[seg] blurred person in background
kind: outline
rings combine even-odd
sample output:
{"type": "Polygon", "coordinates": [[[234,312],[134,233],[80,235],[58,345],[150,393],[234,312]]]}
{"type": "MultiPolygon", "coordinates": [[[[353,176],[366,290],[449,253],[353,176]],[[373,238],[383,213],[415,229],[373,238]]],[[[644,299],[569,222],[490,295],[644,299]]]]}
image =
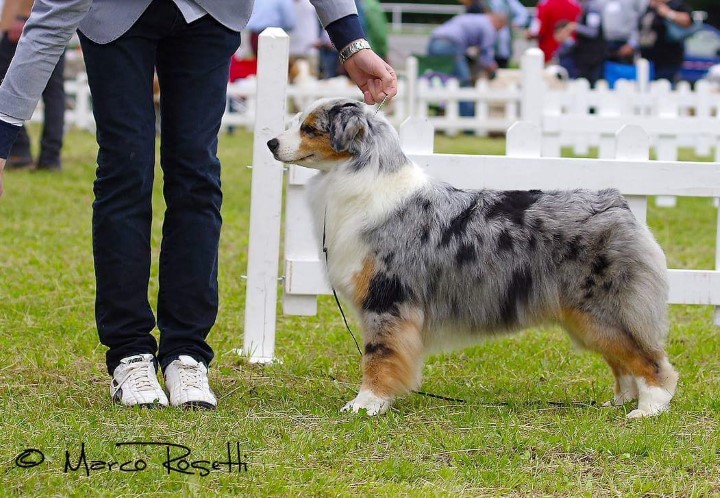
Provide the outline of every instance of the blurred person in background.
{"type": "Polygon", "coordinates": [[[289,50],[291,67],[297,59],[304,59],[311,61],[317,58],[317,42],[321,31],[321,27],[315,10],[309,0],[293,0],[296,24],[294,30],[289,33],[290,41],[290,48],[289,50]]]}
{"type": "Polygon", "coordinates": [[[251,16],[246,27],[250,33],[250,43],[253,54],[257,57],[259,35],[266,29],[270,27],[282,28],[286,32],[290,32],[295,28],[296,22],[294,0],[260,0],[255,2],[251,16]]]}
{"type": "Polygon", "coordinates": [[[316,45],[318,49],[319,59],[319,79],[330,79],[339,76],[341,73],[337,50],[331,41],[327,31],[322,30],[317,42],[316,45]]]}
{"type": "Polygon", "coordinates": [[[546,64],[559,57],[558,52],[563,42],[567,39],[569,31],[566,27],[569,23],[576,22],[583,10],[577,0],[542,0],[537,4],[536,17],[532,22],[527,34],[528,38],[537,38],[538,46],[543,52],[546,64]]]}
{"type": "MultiPolygon", "coordinates": [[[[61,151],[63,143],[65,103],[64,78],[64,65],[65,55],[63,51],[42,93],[44,108],[42,132],[40,142],[40,149],[37,162],[33,163],[31,141],[25,126],[21,127],[18,137],[11,150],[6,165],[7,169],[22,169],[32,167],[38,171],[60,171],[62,167],[61,158],[61,151]]],[[[5,77],[15,52],[24,27],[32,8],[33,0],[6,0],[3,5],[0,20],[0,27],[2,34],[0,41],[0,80],[5,77]]]]}
{"type": "Polygon", "coordinates": [[[678,79],[684,56],[684,40],[673,38],[672,25],[680,29],[690,28],[693,24],[690,7],[681,0],[650,0],[648,7],[640,17],[637,38],[629,43],[639,49],[640,56],[651,62],[654,66],[655,79],[665,79],[674,84],[678,79]]]}
{"type": "MultiPolygon", "coordinates": [[[[497,68],[494,50],[498,31],[507,25],[507,17],[500,14],[461,14],[452,18],[432,31],[427,49],[427,55],[452,56],[454,60],[453,76],[458,79],[460,86],[465,87],[472,86],[472,73],[466,55],[471,46],[478,49],[478,65],[491,77],[497,68]]],[[[460,115],[465,116],[472,116],[474,112],[474,104],[470,102],[460,102],[460,115]]]]}
{"type": "Polygon", "coordinates": [[[459,3],[463,4],[465,8],[465,13],[474,14],[481,14],[486,13],[486,8],[484,0],[459,0],[459,3]]]}
{"type": "Polygon", "coordinates": [[[630,40],[637,37],[640,16],[644,13],[650,0],[606,0],[602,12],[602,22],[603,32],[607,45],[608,60],[631,65],[634,61],[634,49],[630,43],[630,40]]]}
{"type": "Polygon", "coordinates": [[[570,55],[572,59],[571,67],[573,72],[571,76],[575,78],[585,78],[593,87],[597,81],[603,77],[604,64],[607,51],[607,45],[603,35],[602,12],[605,0],[581,0],[582,12],[577,22],[571,22],[566,25],[555,36],[562,44],[561,51],[570,55]]]}
{"type": "Polygon", "coordinates": [[[508,24],[498,31],[495,49],[495,60],[499,68],[507,68],[512,57],[513,53],[513,27],[518,28],[527,28],[530,17],[527,8],[518,0],[488,0],[489,9],[494,13],[504,15],[508,20],[508,24]]]}

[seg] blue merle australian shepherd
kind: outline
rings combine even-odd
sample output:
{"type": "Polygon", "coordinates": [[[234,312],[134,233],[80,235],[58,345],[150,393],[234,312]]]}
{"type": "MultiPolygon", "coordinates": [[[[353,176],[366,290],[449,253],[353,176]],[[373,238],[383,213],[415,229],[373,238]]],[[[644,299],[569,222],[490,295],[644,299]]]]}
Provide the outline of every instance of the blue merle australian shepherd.
{"type": "Polygon", "coordinates": [[[396,397],[420,387],[424,355],[440,349],[470,344],[482,338],[548,322],[561,324],[576,344],[602,354],[615,376],[614,406],[637,399],[638,407],[629,413],[630,418],[655,415],[668,409],[679,378],[663,349],[668,330],[666,262],[664,254],[645,225],[636,220],[618,190],[526,191],[461,190],[428,177],[403,154],[396,131],[374,108],[348,99],[319,100],[301,115],[297,124],[267,143],[277,160],[320,170],[308,187],[318,238],[325,231],[330,284],[355,308],[361,322],[364,342],[363,379],[358,395],[343,408],[357,412],[364,408],[371,415],[385,412],[396,397]]]}

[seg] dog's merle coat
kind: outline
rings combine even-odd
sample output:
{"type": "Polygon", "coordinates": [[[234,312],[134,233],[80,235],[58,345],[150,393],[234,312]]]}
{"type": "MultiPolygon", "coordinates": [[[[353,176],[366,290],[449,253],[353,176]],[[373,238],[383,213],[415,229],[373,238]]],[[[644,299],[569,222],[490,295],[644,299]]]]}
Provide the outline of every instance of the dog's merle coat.
{"type": "Polygon", "coordinates": [[[328,226],[329,278],[337,290],[354,305],[362,321],[365,346],[363,387],[358,395],[346,408],[377,413],[386,410],[395,396],[419,386],[423,356],[430,351],[473,342],[486,335],[503,333],[535,324],[553,322],[565,326],[575,343],[603,354],[616,376],[615,404],[639,398],[639,406],[630,416],[653,415],[667,409],[678,379],[663,350],[667,332],[667,286],[664,254],[646,227],[634,218],[625,200],[617,190],[529,191],[467,191],[428,178],[402,153],[396,133],[383,117],[353,100],[322,100],[303,115],[299,124],[268,143],[276,158],[321,170],[309,188],[317,229],[328,226]]]}

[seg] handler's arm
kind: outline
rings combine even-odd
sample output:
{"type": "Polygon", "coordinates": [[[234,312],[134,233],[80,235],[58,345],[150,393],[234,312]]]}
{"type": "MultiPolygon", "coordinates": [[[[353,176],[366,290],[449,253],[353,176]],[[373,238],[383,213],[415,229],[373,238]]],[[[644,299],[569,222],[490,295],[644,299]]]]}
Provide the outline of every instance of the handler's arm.
{"type": "MultiPolygon", "coordinates": [[[[397,77],[393,69],[372,50],[360,50],[351,55],[344,63],[344,67],[352,80],[356,83],[363,93],[365,102],[369,104],[381,102],[385,97],[394,97],[397,92],[397,77]]],[[[336,48],[341,52],[354,41],[366,38],[359,21],[353,0],[311,0],[317,11],[321,21],[336,48]]]]}

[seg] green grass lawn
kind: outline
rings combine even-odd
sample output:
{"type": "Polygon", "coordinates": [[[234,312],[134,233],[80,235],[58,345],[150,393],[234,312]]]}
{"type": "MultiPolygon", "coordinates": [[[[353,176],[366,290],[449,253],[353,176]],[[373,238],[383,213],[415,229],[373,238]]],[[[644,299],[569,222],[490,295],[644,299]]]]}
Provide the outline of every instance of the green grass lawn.
{"type": "MultiPolygon", "coordinates": [[[[720,413],[720,337],[712,322],[712,307],[671,307],[672,328],[668,350],[682,378],[671,412],[650,420],[627,421],[626,408],[602,408],[598,405],[612,396],[612,376],[603,361],[590,354],[575,354],[566,336],[557,328],[536,329],[460,352],[432,357],[425,368],[424,390],[468,400],[465,404],[412,395],[399,401],[386,416],[375,418],[338,413],[341,406],[354,396],[360,377],[358,355],[331,298],[321,298],[318,317],[280,317],[276,349],[282,363],[264,367],[250,365],[231,350],[242,345],[246,255],[248,233],[251,136],[243,131],[220,139],[225,197],[221,258],[221,309],[210,340],[217,354],[210,377],[221,404],[216,412],[122,409],[110,403],[103,347],[98,342],[93,319],[94,284],[90,234],[92,190],[96,149],[92,135],[75,131],[68,133],[62,174],[10,172],[5,175],[5,192],[0,207],[0,495],[45,496],[221,495],[496,496],[615,496],[703,496],[720,494],[718,417],[720,413]],[[191,460],[226,460],[226,443],[238,444],[248,471],[222,469],[205,476],[166,472],[162,465],[167,455],[162,447],[115,447],[121,441],[171,442],[192,448],[191,460]],[[121,472],[118,467],[64,472],[67,450],[75,466],[83,443],[89,461],[146,461],[147,469],[134,473],[121,472]],[[28,447],[43,451],[45,461],[34,468],[18,468],[15,457],[28,447]]],[[[677,209],[649,209],[649,222],[675,268],[712,268],[717,212],[707,199],[680,199],[677,209]]],[[[502,140],[438,137],[439,152],[503,153],[502,140]]],[[[157,261],[163,205],[158,180],[153,238],[157,261]]],[[[157,266],[155,262],[150,294],[153,302],[157,293],[157,266]]],[[[39,457],[35,452],[20,462],[39,457]]]]}

